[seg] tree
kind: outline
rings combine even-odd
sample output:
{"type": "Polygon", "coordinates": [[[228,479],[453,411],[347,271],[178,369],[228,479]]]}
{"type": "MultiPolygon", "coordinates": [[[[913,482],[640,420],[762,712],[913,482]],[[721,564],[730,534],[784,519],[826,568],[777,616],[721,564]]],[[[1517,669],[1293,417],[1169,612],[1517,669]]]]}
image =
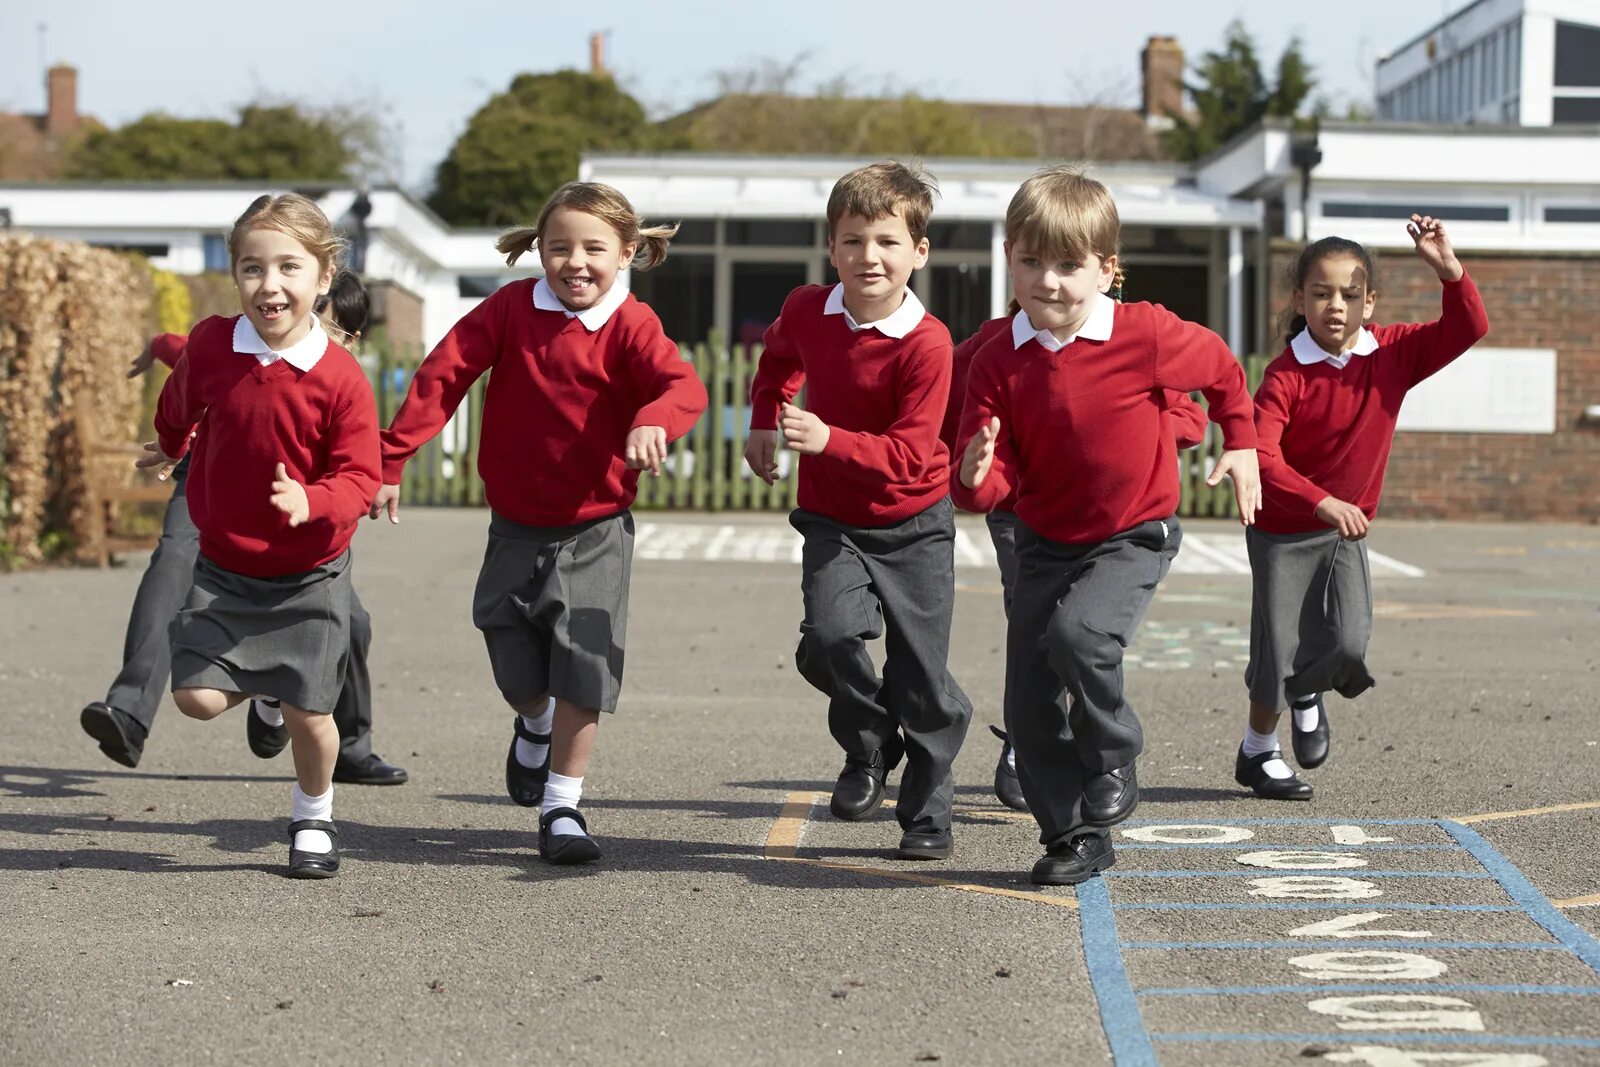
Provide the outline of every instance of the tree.
{"type": "Polygon", "coordinates": [[[436,171],[435,189],[427,203],[451,224],[503,226],[531,222],[555,187],[576,177],[581,151],[592,148],[639,149],[662,146],[663,142],[647,118],[642,106],[607,76],[564,70],[551,73],[517,75],[506,91],[495,95],[474,114],[436,171]]]}
{"type": "Polygon", "coordinates": [[[1197,68],[1199,83],[1185,85],[1195,104],[1194,116],[1172,115],[1175,125],[1167,134],[1168,144],[1174,155],[1181,160],[1195,160],[1208,154],[1265,117],[1294,118],[1316,85],[1313,70],[1302,54],[1299,38],[1291,39],[1277,63],[1275,82],[1269,87],[1257,56],[1255,43],[1241,22],[1235,21],[1228,26],[1224,46],[1221,52],[1206,52],[1197,68]]]}
{"type": "Polygon", "coordinates": [[[65,170],[66,177],[111,180],[210,180],[343,181],[358,156],[337,121],[327,115],[310,114],[293,103],[257,104],[242,107],[234,124],[220,119],[182,119],[155,112],[118,129],[93,131],[71,151],[65,170]]]}

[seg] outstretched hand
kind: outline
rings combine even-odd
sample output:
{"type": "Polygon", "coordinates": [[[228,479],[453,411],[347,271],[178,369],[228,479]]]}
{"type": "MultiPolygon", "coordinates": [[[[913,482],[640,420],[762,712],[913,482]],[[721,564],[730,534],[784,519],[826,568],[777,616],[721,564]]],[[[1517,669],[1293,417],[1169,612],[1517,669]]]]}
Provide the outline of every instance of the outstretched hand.
{"type": "Polygon", "coordinates": [[[272,487],[271,504],[287,516],[289,527],[297,527],[310,519],[309,504],[303,484],[289,477],[284,464],[280,462],[276,465],[272,487]]]}
{"type": "Polygon", "coordinates": [[[152,342],[147,342],[141,353],[131,362],[126,378],[132,379],[140,376],[148,372],[155,362],[155,358],[152,342]]]}
{"type": "Polygon", "coordinates": [[[1258,458],[1255,448],[1224,450],[1206,483],[1210,486],[1217,486],[1225,475],[1232,480],[1241,523],[1247,526],[1254,524],[1261,505],[1262,497],[1258,458]]]}
{"type": "Polygon", "coordinates": [[[999,417],[992,417],[969,441],[963,453],[960,474],[961,482],[969,489],[977,489],[986,478],[992,466],[1000,425],[999,417]]]}
{"type": "Polygon", "coordinates": [[[1406,228],[1416,247],[1417,255],[1433,269],[1442,281],[1457,281],[1463,276],[1464,271],[1455,255],[1453,248],[1442,221],[1431,216],[1413,214],[1406,228]]]}
{"type": "Polygon", "coordinates": [[[156,474],[159,481],[165,481],[170,477],[178,461],[172,457],[167,456],[162,450],[158,441],[150,441],[143,444],[146,454],[135,459],[135,467],[142,470],[156,468],[156,474]]]}

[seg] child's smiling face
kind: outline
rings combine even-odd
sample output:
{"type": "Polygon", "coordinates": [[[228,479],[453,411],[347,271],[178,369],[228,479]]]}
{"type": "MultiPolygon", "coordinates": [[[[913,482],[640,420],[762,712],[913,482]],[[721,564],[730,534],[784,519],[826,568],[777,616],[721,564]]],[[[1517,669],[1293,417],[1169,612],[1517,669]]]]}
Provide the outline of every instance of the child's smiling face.
{"type": "Polygon", "coordinates": [[[249,230],[239,242],[233,271],[243,311],[262,339],[275,351],[290,347],[308,335],[317,297],[327,292],[332,280],[332,268],[322,268],[311,250],[289,235],[272,228],[259,226],[249,230]]]}
{"type": "Polygon", "coordinates": [[[929,243],[925,237],[919,241],[913,240],[903,214],[897,212],[872,221],[851,213],[841,216],[830,229],[828,244],[831,264],[837,269],[848,303],[857,307],[888,299],[905,288],[914,272],[927,262],[929,243]]]}
{"type": "Polygon", "coordinates": [[[574,311],[582,311],[599,303],[610,290],[620,272],[628,267],[637,249],[636,244],[625,244],[612,226],[596,216],[573,208],[561,207],[551,213],[539,238],[538,250],[547,283],[564,305],[574,311]]]}

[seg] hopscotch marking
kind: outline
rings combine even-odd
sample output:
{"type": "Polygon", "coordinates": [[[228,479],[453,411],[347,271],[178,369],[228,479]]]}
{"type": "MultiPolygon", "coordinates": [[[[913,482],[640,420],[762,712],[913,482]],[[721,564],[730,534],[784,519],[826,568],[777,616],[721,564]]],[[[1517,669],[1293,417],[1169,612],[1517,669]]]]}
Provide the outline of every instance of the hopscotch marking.
{"type": "Polygon", "coordinates": [[[1091,929],[1100,943],[1115,942],[1116,959],[1098,958],[1090,969],[1116,1064],[1156,1064],[1155,1047],[1183,1043],[1295,1043],[1331,1046],[1324,1056],[1330,1062],[1396,1067],[1441,1063],[1494,1067],[1542,1067],[1549,1061],[1531,1052],[1504,1052],[1503,1047],[1600,1048],[1600,1038],[1499,1033],[1493,1015],[1473,998],[1495,993],[1588,999],[1600,995],[1600,984],[1451,982],[1448,963],[1429,953],[1450,950],[1487,951],[1577,958],[1600,980],[1600,943],[1567,918],[1488,842],[1462,822],[1430,819],[1378,820],[1253,819],[1201,824],[1138,824],[1121,829],[1119,847],[1157,852],[1233,850],[1234,870],[1116,870],[1079,888],[1087,958],[1091,929]],[[1139,1002],[1145,997],[1283,995],[1303,997],[1308,1019],[1326,1020],[1329,1033],[1225,1032],[1145,1032],[1139,1002]],[[1283,969],[1282,978],[1253,986],[1188,986],[1133,989],[1122,954],[1143,951],[1296,951],[1286,959],[1266,959],[1283,969]],[[1256,940],[1124,941],[1116,932],[1116,912],[1257,911],[1274,934],[1256,940]],[[1126,879],[1188,879],[1243,879],[1242,893],[1258,902],[1113,902],[1110,890],[1126,879]],[[1439,935],[1425,922],[1404,923],[1431,914],[1519,915],[1540,927],[1550,940],[1458,940],[1439,935]],[[1512,904],[1447,904],[1387,900],[1396,886],[1425,885],[1428,879],[1492,881],[1512,904]],[[1444,852],[1471,857],[1471,870],[1372,870],[1373,857],[1444,852]],[[1257,827],[1319,828],[1333,847],[1260,841],[1257,827]],[[1433,828],[1451,841],[1446,845],[1397,841],[1394,832],[1399,827],[1433,828]],[[1276,911],[1325,912],[1276,923],[1265,917],[1276,911]],[[1432,1051],[1429,1046],[1473,1046],[1472,1051],[1432,1051]],[[1148,1044],[1127,1037],[1135,1029],[1145,1034],[1148,1044]],[[1113,1023],[1123,1037],[1112,1039],[1113,1023]]]}

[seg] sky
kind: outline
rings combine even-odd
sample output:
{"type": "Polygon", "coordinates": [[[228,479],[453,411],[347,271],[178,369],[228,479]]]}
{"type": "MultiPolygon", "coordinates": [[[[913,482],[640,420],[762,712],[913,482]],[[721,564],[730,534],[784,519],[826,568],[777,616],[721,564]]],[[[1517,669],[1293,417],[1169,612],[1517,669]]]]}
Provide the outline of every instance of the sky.
{"type": "Polygon", "coordinates": [[[87,0],[3,0],[0,4],[0,111],[42,112],[44,67],[66,61],[79,69],[79,109],[115,126],[155,110],[186,117],[226,116],[242,104],[264,98],[357,105],[380,112],[399,138],[398,162],[405,185],[426,193],[434,169],[475,110],[519,73],[588,67],[590,33],[606,32],[606,64],[653,115],[669,114],[716,94],[717,73],[799,61],[801,87],[837,80],[861,95],[887,89],[953,99],[1048,104],[1137,104],[1140,52],[1149,35],[1177,36],[1191,61],[1221,44],[1226,22],[1238,17],[1253,35],[1268,70],[1291,37],[1298,36],[1326,94],[1339,103],[1370,100],[1374,60],[1422,32],[1468,0],[1343,0],[1336,6],[1269,0],[1034,0],[923,0],[920,4],[813,0],[800,4],[760,0],[616,0],[592,6],[462,0],[427,4],[395,0],[343,0],[329,5],[87,0]]]}

